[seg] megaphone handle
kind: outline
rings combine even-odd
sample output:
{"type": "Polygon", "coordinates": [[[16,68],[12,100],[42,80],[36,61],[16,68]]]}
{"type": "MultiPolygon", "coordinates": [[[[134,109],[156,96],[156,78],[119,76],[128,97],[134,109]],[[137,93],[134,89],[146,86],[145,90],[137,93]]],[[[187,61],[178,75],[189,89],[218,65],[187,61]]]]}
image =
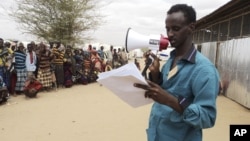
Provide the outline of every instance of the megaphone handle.
{"type": "Polygon", "coordinates": [[[150,55],[149,54],[149,58],[152,60],[149,66],[152,65],[153,61],[154,63],[154,58],[150,55]]]}

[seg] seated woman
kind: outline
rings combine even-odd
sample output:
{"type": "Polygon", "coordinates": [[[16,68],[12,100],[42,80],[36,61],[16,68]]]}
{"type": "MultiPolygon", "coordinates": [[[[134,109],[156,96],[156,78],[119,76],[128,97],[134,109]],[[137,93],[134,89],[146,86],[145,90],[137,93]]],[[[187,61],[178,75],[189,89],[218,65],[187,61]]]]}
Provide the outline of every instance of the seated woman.
{"type": "Polygon", "coordinates": [[[35,76],[31,76],[26,80],[25,84],[24,93],[27,97],[33,98],[36,97],[38,92],[42,89],[42,84],[37,80],[36,80],[35,76]]]}
{"type": "Polygon", "coordinates": [[[105,72],[113,70],[112,69],[112,62],[108,60],[107,59],[105,66],[105,71],[104,69],[105,72]]]}

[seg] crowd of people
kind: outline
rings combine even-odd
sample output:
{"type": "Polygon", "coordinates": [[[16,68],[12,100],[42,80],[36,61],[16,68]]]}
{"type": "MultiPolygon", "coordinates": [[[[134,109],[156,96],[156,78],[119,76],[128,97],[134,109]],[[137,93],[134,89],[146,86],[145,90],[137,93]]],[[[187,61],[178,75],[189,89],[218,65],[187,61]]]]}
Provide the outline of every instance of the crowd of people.
{"type": "Polygon", "coordinates": [[[0,38],[0,91],[1,89],[0,98],[0,102],[6,102],[9,95],[18,96],[16,95],[24,94],[29,97],[35,97],[39,91],[49,91],[53,89],[64,88],[69,88],[76,84],[88,84],[96,81],[98,77],[98,73],[112,70],[128,63],[128,56],[124,48],[115,49],[111,44],[109,50],[105,51],[103,45],[98,50],[90,44],[86,50],[75,48],[69,45],[65,46],[59,42],[53,42],[49,44],[30,42],[25,48],[24,43],[20,42],[13,44],[0,38]]]}
{"type": "MultiPolygon", "coordinates": [[[[219,92],[220,76],[215,66],[212,62],[196,49],[193,43],[193,33],[195,28],[196,18],[196,12],[193,7],[185,4],[177,4],[170,7],[165,17],[165,26],[171,46],[175,48],[170,54],[168,61],[161,67],[159,58],[149,50],[145,55],[145,66],[142,72],[143,77],[148,78],[147,84],[134,83],[135,87],[145,90],[145,98],[149,98],[155,101],[152,107],[150,114],[148,127],[146,131],[148,141],[163,141],[167,140],[174,141],[202,141],[202,129],[214,127],[217,115],[216,99],[219,92]],[[149,70],[148,76],[146,71],[149,70]]],[[[42,43],[36,46],[32,41],[27,47],[27,51],[25,53],[23,44],[19,42],[18,46],[10,46],[0,38],[0,74],[2,77],[0,80],[2,86],[6,84],[8,91],[12,94],[16,94],[24,92],[34,93],[40,89],[51,90],[53,83],[57,87],[71,87],[76,81],[85,84],[96,81],[97,73],[111,69],[117,68],[127,63],[126,54],[125,50],[115,49],[111,46],[110,50],[104,53],[102,46],[99,51],[90,45],[87,51],[79,50],[73,50],[71,46],[64,47],[58,42],[52,44],[48,47],[42,43]],[[107,59],[106,63],[103,62],[105,55],[107,59]]],[[[139,70],[140,68],[137,58],[134,60],[139,70]]]]}

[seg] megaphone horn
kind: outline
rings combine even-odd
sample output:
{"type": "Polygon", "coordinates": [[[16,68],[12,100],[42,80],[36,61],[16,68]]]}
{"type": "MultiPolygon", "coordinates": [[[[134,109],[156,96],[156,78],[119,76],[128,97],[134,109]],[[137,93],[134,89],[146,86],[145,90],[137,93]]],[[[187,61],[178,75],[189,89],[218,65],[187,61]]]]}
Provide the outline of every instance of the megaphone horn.
{"type": "Polygon", "coordinates": [[[144,48],[148,48],[152,50],[158,50],[160,51],[167,48],[169,44],[169,42],[168,38],[163,36],[164,35],[150,35],[148,36],[142,35],[134,31],[130,28],[128,28],[126,36],[125,47],[126,47],[126,51],[128,52],[135,49],[144,48]]]}

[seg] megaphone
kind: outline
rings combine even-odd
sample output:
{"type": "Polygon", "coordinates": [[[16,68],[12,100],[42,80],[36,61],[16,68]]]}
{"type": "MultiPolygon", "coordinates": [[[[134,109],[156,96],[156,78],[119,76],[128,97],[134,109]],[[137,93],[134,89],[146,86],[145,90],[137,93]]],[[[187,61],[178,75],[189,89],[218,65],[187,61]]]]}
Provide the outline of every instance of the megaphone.
{"type": "Polygon", "coordinates": [[[125,47],[126,47],[126,51],[128,52],[135,49],[144,48],[148,48],[152,50],[160,51],[166,49],[167,49],[169,42],[168,38],[163,36],[164,35],[153,35],[145,36],[147,35],[142,35],[134,31],[130,28],[128,28],[126,36],[125,47]]]}

